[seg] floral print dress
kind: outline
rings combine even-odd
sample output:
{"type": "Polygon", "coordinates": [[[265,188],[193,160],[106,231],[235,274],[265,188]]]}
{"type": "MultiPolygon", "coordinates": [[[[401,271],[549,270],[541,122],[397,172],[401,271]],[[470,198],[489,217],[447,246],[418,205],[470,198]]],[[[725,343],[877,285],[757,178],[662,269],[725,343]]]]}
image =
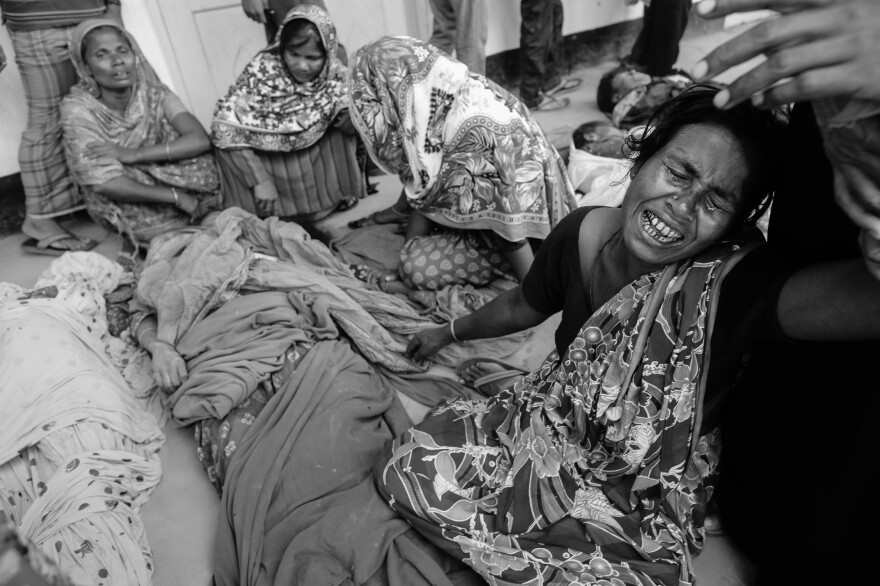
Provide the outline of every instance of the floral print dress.
{"type": "Polygon", "coordinates": [[[379,487],[392,507],[433,543],[469,565],[492,585],[533,584],[555,585],[692,584],[694,579],[690,557],[701,549],[707,492],[704,481],[717,466],[718,444],[715,431],[701,435],[702,397],[708,370],[706,348],[722,276],[741,255],[736,246],[726,245],[680,267],[673,266],[644,276],[624,288],[589,319],[562,357],[554,350],[539,370],[486,403],[460,400],[445,407],[394,441],[387,461],[376,468],[379,487]]]}

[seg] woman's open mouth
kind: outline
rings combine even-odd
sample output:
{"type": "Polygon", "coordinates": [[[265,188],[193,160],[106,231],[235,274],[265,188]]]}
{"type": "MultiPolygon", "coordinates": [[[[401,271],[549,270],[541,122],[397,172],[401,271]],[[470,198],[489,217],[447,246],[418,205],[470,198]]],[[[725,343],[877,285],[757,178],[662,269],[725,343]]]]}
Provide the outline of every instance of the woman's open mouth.
{"type": "Polygon", "coordinates": [[[122,80],[127,79],[130,77],[130,73],[126,70],[120,70],[115,72],[114,72],[112,76],[114,80],[122,80]]]}
{"type": "Polygon", "coordinates": [[[644,231],[652,238],[664,244],[672,243],[683,239],[684,235],[668,226],[655,214],[647,210],[642,213],[642,226],[644,231]]]}

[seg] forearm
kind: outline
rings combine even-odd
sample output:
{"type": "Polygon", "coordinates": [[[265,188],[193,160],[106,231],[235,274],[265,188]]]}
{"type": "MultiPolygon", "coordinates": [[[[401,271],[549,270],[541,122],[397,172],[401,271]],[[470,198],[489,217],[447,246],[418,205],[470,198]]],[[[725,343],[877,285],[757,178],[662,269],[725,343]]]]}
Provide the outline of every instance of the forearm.
{"type": "Polygon", "coordinates": [[[521,288],[517,287],[503,293],[473,313],[455,320],[454,326],[456,337],[460,340],[467,340],[499,337],[522,331],[540,324],[550,316],[539,312],[529,306],[522,294],[521,288]]]}
{"type": "Polygon", "coordinates": [[[182,190],[178,189],[176,191],[169,187],[143,184],[124,176],[119,176],[99,185],[91,187],[95,192],[112,200],[127,203],[167,203],[176,205],[179,201],[182,190]]]}
{"type": "Polygon", "coordinates": [[[873,278],[861,260],[853,260],[816,265],[800,270],[787,281],[782,290],[777,306],[777,313],[780,326],[784,334],[795,339],[818,341],[834,341],[880,339],[880,282],[873,278]]]}
{"type": "Polygon", "coordinates": [[[430,234],[433,228],[433,222],[426,216],[416,210],[411,210],[405,236],[405,240],[408,241],[414,238],[430,234]]]}
{"type": "Polygon", "coordinates": [[[135,336],[141,346],[152,355],[155,351],[156,345],[163,343],[157,338],[158,330],[158,325],[155,317],[149,316],[142,320],[138,326],[135,336]]]}
{"type": "Polygon", "coordinates": [[[193,157],[207,152],[211,147],[210,139],[205,135],[193,133],[181,136],[175,140],[160,144],[145,146],[134,149],[135,163],[158,162],[169,162],[193,157]]]}

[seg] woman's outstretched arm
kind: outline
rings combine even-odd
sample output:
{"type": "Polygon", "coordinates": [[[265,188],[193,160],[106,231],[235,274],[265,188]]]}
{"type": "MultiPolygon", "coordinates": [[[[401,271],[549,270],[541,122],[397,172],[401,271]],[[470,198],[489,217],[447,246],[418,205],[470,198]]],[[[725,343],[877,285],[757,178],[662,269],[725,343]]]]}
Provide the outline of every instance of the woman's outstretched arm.
{"type": "MultiPolygon", "coordinates": [[[[460,341],[498,337],[522,331],[540,324],[551,316],[537,311],[527,303],[522,293],[521,286],[503,293],[473,313],[455,320],[453,325],[456,337],[460,341]]],[[[428,358],[445,346],[455,341],[452,336],[452,331],[449,324],[421,331],[413,336],[406,350],[406,356],[418,362],[428,358]]]]}
{"type": "Polygon", "coordinates": [[[176,389],[185,381],[188,375],[185,362],[172,345],[157,338],[158,326],[155,317],[146,317],[138,324],[135,336],[141,346],[151,354],[154,377],[157,384],[166,389],[176,389]]]}
{"type": "Polygon", "coordinates": [[[800,270],[788,279],[782,289],[777,305],[777,314],[780,326],[784,334],[795,339],[815,341],[836,341],[880,339],[880,281],[875,280],[861,260],[856,259],[810,266],[800,270]]]}

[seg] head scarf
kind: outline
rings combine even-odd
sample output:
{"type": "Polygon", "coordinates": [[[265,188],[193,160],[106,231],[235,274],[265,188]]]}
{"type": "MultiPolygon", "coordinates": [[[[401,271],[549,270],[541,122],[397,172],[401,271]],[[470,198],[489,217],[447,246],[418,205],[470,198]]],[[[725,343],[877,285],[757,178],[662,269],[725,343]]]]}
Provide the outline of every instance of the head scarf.
{"type": "Polygon", "coordinates": [[[562,160],[526,107],[510,93],[483,76],[470,73],[466,66],[426,43],[409,37],[383,37],[358,50],[352,61],[350,77],[351,118],[376,163],[385,170],[399,175],[411,206],[439,224],[458,229],[491,230],[508,241],[518,241],[527,237],[543,239],[575,203],[562,160]]]}
{"type": "Polygon", "coordinates": [[[327,12],[319,6],[301,5],[290,10],[281,25],[273,43],[257,55],[246,67],[226,96],[217,103],[212,124],[212,140],[217,148],[249,148],[280,152],[288,152],[309,147],[321,138],[338,112],[347,106],[345,96],[345,83],[346,69],[337,56],[338,41],[335,28],[327,12]],[[283,48],[280,42],[284,29],[295,19],[305,19],[317,27],[326,53],[326,63],[316,79],[300,85],[291,76],[282,58],[283,48]]]}

